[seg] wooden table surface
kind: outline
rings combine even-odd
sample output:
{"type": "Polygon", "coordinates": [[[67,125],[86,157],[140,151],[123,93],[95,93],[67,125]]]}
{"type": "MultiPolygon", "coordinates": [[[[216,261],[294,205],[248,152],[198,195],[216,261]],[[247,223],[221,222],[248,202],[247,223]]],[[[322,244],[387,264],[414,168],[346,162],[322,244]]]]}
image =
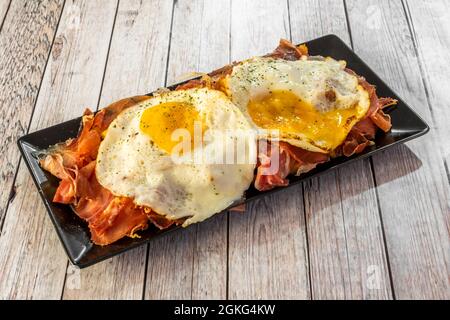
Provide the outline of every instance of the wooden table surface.
{"type": "Polygon", "coordinates": [[[397,0],[369,1],[347,0],[343,1],[207,0],[101,0],[48,0],[44,1],[0,0],[0,183],[0,298],[26,299],[156,299],[160,298],[201,299],[291,298],[298,299],[390,299],[428,298],[450,299],[450,5],[448,1],[397,0]],[[24,134],[80,116],[86,106],[96,109],[122,97],[144,93],[174,82],[189,71],[209,71],[232,61],[271,51],[281,37],[300,43],[330,33],[336,34],[352,47],[374,70],[430,124],[431,130],[426,136],[253,203],[244,214],[231,213],[217,216],[182,232],[177,232],[137,249],[81,271],[69,263],[16,145],[17,138],[24,134]]]}

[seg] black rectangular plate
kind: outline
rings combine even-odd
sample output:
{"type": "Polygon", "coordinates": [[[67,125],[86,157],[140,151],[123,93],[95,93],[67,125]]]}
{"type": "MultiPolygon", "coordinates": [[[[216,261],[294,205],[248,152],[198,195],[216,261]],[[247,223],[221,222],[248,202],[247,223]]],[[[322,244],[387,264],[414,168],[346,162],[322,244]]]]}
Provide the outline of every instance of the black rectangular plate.
{"type": "MultiPolygon", "coordinates": [[[[94,245],[90,240],[90,233],[86,223],[75,215],[70,206],[53,203],[52,199],[58,184],[58,180],[40,168],[37,158],[37,153],[49,146],[76,136],[79,130],[81,118],[77,118],[42,130],[25,135],[18,140],[18,146],[27,165],[61,241],[72,263],[81,268],[86,267],[146,243],[158,236],[177,229],[176,227],[161,231],[152,226],[141,233],[141,238],[124,238],[108,246],[102,246],[94,245]]],[[[327,163],[319,165],[316,169],[298,177],[290,177],[290,186],[356,160],[367,157],[388,147],[413,139],[426,133],[429,129],[428,125],[409,107],[338,37],[334,35],[328,35],[305,43],[307,44],[311,55],[317,55],[330,56],[336,59],[346,60],[349,68],[366,78],[369,83],[376,85],[378,96],[398,98],[398,105],[390,109],[389,113],[392,119],[392,130],[388,133],[379,133],[376,137],[374,146],[366,149],[363,153],[347,158],[343,157],[334,159],[327,163]]],[[[279,188],[266,192],[260,192],[252,187],[246,193],[246,202],[253,200],[261,196],[284,189],[279,188]]]]}

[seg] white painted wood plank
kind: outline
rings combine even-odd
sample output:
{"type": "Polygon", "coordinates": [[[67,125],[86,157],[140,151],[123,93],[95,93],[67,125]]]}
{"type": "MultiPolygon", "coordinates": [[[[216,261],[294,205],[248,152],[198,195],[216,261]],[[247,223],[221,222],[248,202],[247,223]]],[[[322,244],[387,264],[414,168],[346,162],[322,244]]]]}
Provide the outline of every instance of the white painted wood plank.
{"type": "Polygon", "coordinates": [[[426,84],[427,92],[432,113],[433,125],[437,132],[440,147],[442,151],[446,165],[446,172],[450,183],[450,138],[450,106],[450,80],[448,76],[450,73],[450,41],[450,4],[446,1],[417,1],[413,0],[405,2],[409,12],[414,40],[416,43],[423,74],[426,84]]]}
{"type": "MultiPolygon", "coordinates": [[[[217,299],[226,298],[227,226],[227,215],[218,215],[200,224],[192,226],[185,230],[180,230],[156,240],[149,245],[149,253],[147,281],[145,297],[149,299],[217,299]]],[[[188,72],[202,70],[207,72],[228,63],[229,55],[228,50],[229,40],[229,1],[198,0],[194,1],[184,0],[178,0],[175,5],[168,71],[168,84],[172,83],[188,72]]]]}
{"type": "MultiPolygon", "coordinates": [[[[30,129],[32,131],[71,119],[80,115],[86,106],[97,106],[110,38],[117,5],[117,0],[97,2],[86,0],[66,3],[51,56],[46,68],[30,129]],[[102,38],[97,35],[107,35],[102,38]]],[[[17,194],[9,207],[0,241],[0,289],[1,298],[46,298],[57,299],[61,298],[67,263],[67,258],[52,226],[26,168],[22,163],[19,168],[16,186],[17,194]]]]}
{"type": "MultiPolygon", "coordinates": [[[[297,186],[276,195],[272,195],[250,205],[244,214],[230,214],[229,240],[229,299],[278,299],[287,298],[304,299],[310,297],[308,269],[308,264],[302,191],[301,186],[297,186]]],[[[287,2],[266,1],[232,1],[231,24],[231,54],[232,60],[239,60],[271,52],[278,44],[279,38],[290,38],[287,2]]]]}
{"type": "Polygon", "coordinates": [[[338,186],[341,200],[346,243],[350,282],[346,289],[350,288],[350,294],[346,294],[346,299],[392,299],[393,295],[386,252],[386,246],[383,235],[383,228],[377,201],[377,195],[374,187],[373,174],[370,168],[369,161],[364,160],[338,170],[338,186]]]}
{"type": "Polygon", "coordinates": [[[67,266],[67,259],[64,251],[43,206],[33,183],[25,166],[21,164],[15,185],[17,189],[17,195],[10,205],[3,230],[0,239],[0,299],[59,299],[61,295],[67,266]]]}
{"type": "Polygon", "coordinates": [[[282,37],[288,39],[290,36],[288,11],[287,2],[268,0],[259,1],[255,0],[250,0],[243,2],[232,0],[231,25],[231,59],[237,61],[246,59],[250,57],[272,52],[282,37]]]}
{"type": "Polygon", "coordinates": [[[1,26],[3,22],[7,12],[9,6],[11,1],[9,0],[0,0],[0,26],[1,26]]]}
{"type": "Polygon", "coordinates": [[[271,195],[251,203],[244,214],[235,213],[230,215],[229,258],[229,299],[308,299],[310,292],[309,285],[305,225],[303,210],[302,187],[298,185],[275,195],[271,195]]]}
{"type": "Polygon", "coordinates": [[[314,0],[301,1],[289,0],[290,23],[291,27],[292,39],[295,44],[329,34],[334,34],[338,36],[348,44],[350,44],[350,41],[343,2],[339,1],[327,0],[326,1],[314,0]]]}
{"type": "Polygon", "coordinates": [[[368,164],[362,161],[342,171],[305,183],[305,204],[306,208],[310,258],[311,278],[314,299],[386,299],[391,297],[391,291],[383,245],[382,232],[376,205],[376,196],[372,188],[373,184],[371,172],[367,168],[368,164]]]}
{"type": "MultiPolygon", "coordinates": [[[[312,299],[384,299],[392,297],[381,224],[369,160],[364,160],[307,182],[304,189],[309,244],[312,299]],[[374,269],[377,283],[372,283],[374,269]]],[[[350,40],[343,2],[310,0],[304,2],[290,1],[290,17],[293,42],[297,43],[331,33],[337,35],[350,46],[350,40]]]]}
{"type": "MultiPolygon", "coordinates": [[[[393,280],[395,295],[399,299],[449,298],[450,294],[449,273],[450,260],[449,211],[450,192],[444,165],[444,159],[436,130],[432,130],[426,136],[402,146],[388,150],[373,158],[377,186],[393,280]]],[[[421,76],[421,72],[401,1],[372,1],[363,3],[359,1],[347,1],[354,45],[357,53],[409,103],[434,127],[436,123],[432,119],[421,76]]]]}
{"type": "Polygon", "coordinates": [[[150,1],[131,0],[120,3],[118,14],[115,25],[100,103],[100,108],[124,97],[145,94],[155,90],[164,85],[166,70],[167,56],[170,37],[170,30],[173,4],[169,1],[158,0],[150,1]]]}
{"type": "MultiPolygon", "coordinates": [[[[139,94],[144,94],[164,85],[167,55],[170,36],[170,25],[172,13],[172,3],[168,1],[142,1],[135,0],[120,2],[116,19],[100,103],[100,108],[122,98],[139,94]]],[[[63,299],[141,299],[144,288],[144,281],[147,246],[141,247],[85,269],[80,270],[80,287],[72,287],[70,282],[66,283],[63,299]]]]}
{"type": "MultiPolygon", "coordinates": [[[[63,0],[55,0],[39,4],[35,2],[27,3],[18,0],[11,4],[8,14],[5,18],[0,35],[0,120],[0,152],[3,156],[0,160],[0,183],[2,187],[0,193],[0,227],[4,219],[5,213],[19,160],[19,151],[16,146],[17,139],[27,131],[33,109],[39,89],[52,42],[63,5],[63,0]]],[[[2,1],[0,12],[0,25],[7,8],[6,1],[2,1]]]]}

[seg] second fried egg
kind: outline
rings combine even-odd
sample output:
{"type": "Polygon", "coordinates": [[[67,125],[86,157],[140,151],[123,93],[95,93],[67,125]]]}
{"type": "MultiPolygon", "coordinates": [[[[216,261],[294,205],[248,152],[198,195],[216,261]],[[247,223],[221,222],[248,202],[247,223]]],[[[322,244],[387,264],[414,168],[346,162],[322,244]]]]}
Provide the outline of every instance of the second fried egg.
{"type": "Polygon", "coordinates": [[[326,153],[331,152],[343,142],[353,126],[366,115],[370,105],[369,94],[359,85],[357,77],[345,71],[345,62],[335,60],[331,58],[313,57],[304,57],[296,61],[290,61],[265,57],[257,57],[245,61],[234,67],[232,73],[223,80],[225,91],[231,99],[241,110],[254,127],[260,129],[259,137],[282,140],[294,145],[310,151],[326,153]]]}

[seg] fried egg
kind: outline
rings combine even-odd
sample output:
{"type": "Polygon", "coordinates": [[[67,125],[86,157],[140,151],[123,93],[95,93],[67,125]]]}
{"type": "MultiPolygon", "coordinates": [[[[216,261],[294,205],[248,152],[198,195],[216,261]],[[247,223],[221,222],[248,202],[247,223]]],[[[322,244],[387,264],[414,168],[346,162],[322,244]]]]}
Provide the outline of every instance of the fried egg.
{"type": "Polygon", "coordinates": [[[100,146],[96,162],[96,177],[101,185],[111,191],[114,195],[133,198],[136,205],[148,207],[172,220],[187,218],[182,226],[203,220],[225,209],[241,199],[253,180],[256,158],[256,146],[255,137],[247,133],[252,132],[252,127],[240,111],[222,91],[205,88],[198,88],[169,92],[157,95],[135,106],[125,110],[111,123],[100,146]],[[234,148],[237,140],[245,150],[245,159],[241,157],[239,161],[223,160],[229,157],[229,150],[234,148]]]}
{"type": "Polygon", "coordinates": [[[304,57],[296,61],[290,61],[265,57],[257,57],[245,61],[234,67],[232,73],[223,79],[222,86],[235,105],[242,111],[254,128],[259,129],[259,137],[286,141],[291,144],[310,151],[328,153],[340,145],[345,139],[354,124],[366,115],[370,105],[369,94],[360,86],[356,77],[345,71],[345,62],[335,60],[331,58],[313,57],[304,57]]]}

